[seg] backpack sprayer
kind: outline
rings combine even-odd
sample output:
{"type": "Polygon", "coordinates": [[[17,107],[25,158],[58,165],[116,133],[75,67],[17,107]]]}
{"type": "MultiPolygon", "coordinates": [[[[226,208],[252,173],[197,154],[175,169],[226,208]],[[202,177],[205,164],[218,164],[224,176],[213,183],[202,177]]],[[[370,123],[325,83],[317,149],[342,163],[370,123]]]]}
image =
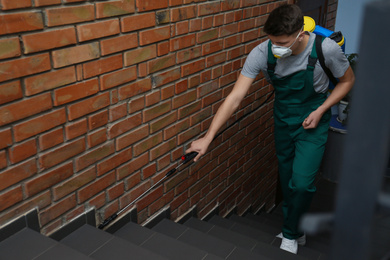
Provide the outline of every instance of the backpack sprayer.
{"type": "MultiPolygon", "coordinates": [[[[115,213],[103,221],[98,227],[99,229],[103,229],[105,227],[114,220],[122,213],[145,195],[150,191],[152,190],[167,178],[176,172],[181,166],[186,164],[194,159],[198,154],[197,152],[192,152],[182,156],[182,157],[178,159],[180,160],[177,166],[171,170],[167,172],[165,176],[160,180],[139,196],[121,210],[115,213]]],[[[274,91],[272,91],[267,97],[265,101],[256,109],[249,112],[238,119],[229,126],[219,133],[213,138],[213,141],[228,129],[232,126],[234,125],[250,114],[254,112],[259,108],[263,106],[273,95],[274,91]]]]}

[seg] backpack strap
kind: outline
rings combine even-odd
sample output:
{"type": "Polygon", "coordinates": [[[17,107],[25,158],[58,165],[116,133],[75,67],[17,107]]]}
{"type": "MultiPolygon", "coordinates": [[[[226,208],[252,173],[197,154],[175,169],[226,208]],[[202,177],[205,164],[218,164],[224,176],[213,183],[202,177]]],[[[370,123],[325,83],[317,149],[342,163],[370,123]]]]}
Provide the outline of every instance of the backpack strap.
{"type": "Polygon", "coordinates": [[[329,79],[333,84],[335,86],[337,85],[338,81],[333,75],[331,71],[330,71],[328,67],[326,67],[324,60],[324,56],[322,50],[322,42],[324,39],[325,38],[319,35],[316,35],[316,39],[315,42],[318,59],[322,68],[328,77],[329,79]]]}

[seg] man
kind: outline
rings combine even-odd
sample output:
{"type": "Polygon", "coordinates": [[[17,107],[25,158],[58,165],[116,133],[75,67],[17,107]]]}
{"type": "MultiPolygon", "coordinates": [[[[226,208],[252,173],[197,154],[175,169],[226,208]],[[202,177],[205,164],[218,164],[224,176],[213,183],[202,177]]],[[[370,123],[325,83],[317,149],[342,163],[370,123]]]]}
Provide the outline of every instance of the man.
{"type": "Polygon", "coordinates": [[[205,154],[209,145],[220,128],[236,110],[259,72],[262,71],[275,90],[274,114],[275,128],[275,143],[278,162],[279,174],[284,201],[283,206],[284,221],[282,231],[278,236],[282,238],[281,249],[297,254],[298,244],[304,245],[306,241],[306,236],[298,231],[299,220],[309,207],[315,190],[314,181],[322,159],[327,136],[330,117],[330,108],[341,100],[351,89],[354,83],[354,75],[344,54],[339,46],[332,40],[327,38],[323,40],[322,45],[326,65],[340,81],[328,97],[327,92],[329,80],[316,58],[315,43],[315,34],[303,31],[304,22],[302,13],[297,5],[282,5],[272,11],[264,26],[264,30],[270,38],[254,48],[248,56],[240,75],[232,91],[218,110],[205,136],[193,142],[186,153],[194,151],[198,152],[195,161],[205,154]]]}

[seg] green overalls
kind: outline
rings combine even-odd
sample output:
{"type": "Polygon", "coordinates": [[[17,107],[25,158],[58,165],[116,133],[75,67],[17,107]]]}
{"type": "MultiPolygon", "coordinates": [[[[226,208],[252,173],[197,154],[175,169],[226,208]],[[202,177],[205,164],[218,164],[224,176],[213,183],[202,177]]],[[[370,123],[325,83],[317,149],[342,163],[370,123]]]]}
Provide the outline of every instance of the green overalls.
{"type": "Polygon", "coordinates": [[[301,217],[308,209],[315,191],[314,181],[322,160],[328,133],[329,122],[331,115],[330,111],[324,114],[316,129],[303,130],[302,124],[305,119],[310,113],[318,108],[326,99],[328,95],[315,92],[313,85],[313,73],[315,64],[317,60],[317,55],[314,43],[311,52],[306,70],[297,72],[281,78],[277,77],[274,73],[277,59],[273,56],[271,48],[271,42],[269,42],[268,55],[268,72],[275,90],[274,116],[275,126],[275,140],[276,152],[278,160],[279,174],[284,200],[283,205],[284,222],[282,230],[284,238],[295,239],[301,235],[298,230],[298,225],[301,217]]]}

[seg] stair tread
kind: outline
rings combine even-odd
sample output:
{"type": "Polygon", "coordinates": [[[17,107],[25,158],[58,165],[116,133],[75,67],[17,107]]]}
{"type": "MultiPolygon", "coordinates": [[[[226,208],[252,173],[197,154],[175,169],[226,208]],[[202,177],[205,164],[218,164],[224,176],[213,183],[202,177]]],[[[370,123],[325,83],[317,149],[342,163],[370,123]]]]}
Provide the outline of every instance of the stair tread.
{"type": "Polygon", "coordinates": [[[59,243],[57,243],[57,244],[46,251],[42,254],[35,258],[33,259],[36,260],[50,260],[54,259],[59,260],[70,260],[68,259],[77,260],[84,260],[93,259],[76,250],[74,250],[66,246],[59,243]]]}
{"type": "Polygon", "coordinates": [[[266,223],[254,220],[251,219],[246,216],[245,217],[241,217],[237,215],[233,215],[229,217],[230,220],[235,221],[242,224],[252,228],[257,228],[255,229],[260,230],[272,236],[274,236],[280,233],[281,229],[281,227],[277,227],[267,224],[266,223]]]}
{"type": "Polygon", "coordinates": [[[0,244],[0,251],[2,256],[6,259],[29,259],[38,255],[42,252],[55,245],[56,242],[53,240],[44,236],[37,232],[27,228],[25,228],[4,240],[0,244]],[[19,250],[23,246],[25,250],[19,250]]]}
{"type": "MultiPolygon", "coordinates": [[[[130,241],[135,242],[142,247],[165,257],[169,259],[183,259],[184,256],[186,260],[187,259],[202,259],[208,255],[209,253],[203,250],[197,248],[175,239],[166,235],[155,232],[155,231],[130,222],[116,232],[115,231],[114,235],[130,241]]],[[[218,257],[210,254],[209,259],[218,259],[218,257]]]]}
{"type": "Polygon", "coordinates": [[[132,222],[130,222],[118,230],[114,233],[115,236],[120,237],[133,243],[137,245],[141,245],[143,243],[155,234],[155,232],[149,229],[132,222]]]}
{"type": "Polygon", "coordinates": [[[129,254],[136,259],[165,259],[165,258],[155,254],[128,241],[86,224],[79,228],[63,239],[60,242],[69,246],[87,255],[92,256],[96,259],[108,259],[103,257],[110,256],[111,259],[125,259],[129,257],[129,254]]]}
{"type": "Polygon", "coordinates": [[[89,225],[84,225],[79,228],[61,240],[60,239],[60,243],[64,244],[81,252],[87,255],[91,254],[110,240],[114,237],[108,233],[89,225]]]}
{"type": "Polygon", "coordinates": [[[103,246],[90,255],[93,259],[102,260],[112,259],[119,260],[135,259],[142,260],[164,260],[169,259],[160,255],[133,244],[126,240],[114,237],[114,238],[107,242],[103,246]]]}
{"type": "Polygon", "coordinates": [[[247,225],[236,222],[230,219],[223,218],[219,216],[215,215],[208,222],[230,230],[251,238],[261,242],[267,243],[271,243],[274,239],[274,236],[259,229],[254,228],[247,225]]]}
{"type": "MultiPolygon", "coordinates": [[[[186,259],[190,260],[192,259],[197,260],[204,259],[209,253],[205,251],[201,250],[177,240],[174,239],[159,233],[157,233],[153,236],[141,246],[150,250],[166,257],[173,260],[177,259],[178,260],[186,259]]],[[[213,259],[224,259],[214,256],[213,259]]]]}
{"type": "Polygon", "coordinates": [[[178,240],[196,247],[206,251],[220,257],[225,258],[235,250],[235,245],[222,240],[194,229],[185,226],[174,222],[167,219],[165,219],[159,223],[152,229],[172,237],[178,240]]]}

